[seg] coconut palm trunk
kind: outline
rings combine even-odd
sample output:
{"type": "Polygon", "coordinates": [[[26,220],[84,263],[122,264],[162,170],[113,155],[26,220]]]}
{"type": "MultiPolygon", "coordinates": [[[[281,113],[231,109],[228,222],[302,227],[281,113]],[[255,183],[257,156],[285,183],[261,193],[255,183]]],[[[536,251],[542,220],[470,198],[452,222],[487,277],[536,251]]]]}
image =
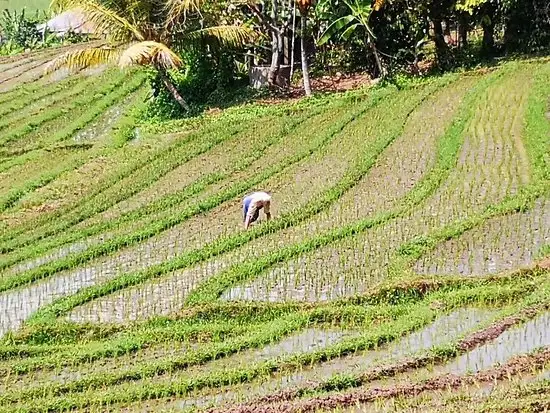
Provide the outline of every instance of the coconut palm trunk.
{"type": "Polygon", "coordinates": [[[164,84],[173,97],[184,110],[188,112],[190,111],[190,107],[185,100],[181,95],[171,80],[167,72],[161,67],[155,65],[155,67],[159,74],[164,84]]]}
{"type": "Polygon", "coordinates": [[[309,70],[307,58],[305,38],[306,33],[307,19],[307,13],[302,13],[301,20],[301,59],[303,79],[304,89],[306,96],[311,96],[312,92],[311,91],[311,87],[309,75],[309,70]]]}

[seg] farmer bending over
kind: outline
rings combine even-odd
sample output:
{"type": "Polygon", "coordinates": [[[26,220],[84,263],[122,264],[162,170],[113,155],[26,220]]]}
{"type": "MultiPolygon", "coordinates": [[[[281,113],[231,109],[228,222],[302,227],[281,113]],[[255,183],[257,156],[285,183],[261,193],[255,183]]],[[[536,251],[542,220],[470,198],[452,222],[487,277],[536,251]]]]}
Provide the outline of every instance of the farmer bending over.
{"type": "Polygon", "coordinates": [[[266,192],[255,192],[243,198],[244,225],[247,230],[251,223],[255,222],[258,219],[260,210],[263,208],[268,221],[271,219],[270,206],[271,201],[271,197],[270,193],[266,192]]]}

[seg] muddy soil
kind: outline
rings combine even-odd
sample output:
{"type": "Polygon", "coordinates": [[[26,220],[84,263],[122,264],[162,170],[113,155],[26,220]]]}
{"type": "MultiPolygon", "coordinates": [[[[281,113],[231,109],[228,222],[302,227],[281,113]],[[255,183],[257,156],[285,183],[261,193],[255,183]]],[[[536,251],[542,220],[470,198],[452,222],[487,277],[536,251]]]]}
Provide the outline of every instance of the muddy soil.
{"type": "Polygon", "coordinates": [[[413,383],[384,388],[376,388],[363,391],[360,390],[346,393],[325,395],[295,402],[286,402],[271,404],[242,405],[230,408],[210,409],[208,413],[283,413],[298,412],[302,413],[333,409],[351,406],[363,403],[369,403],[381,398],[385,399],[399,397],[413,397],[427,391],[445,390],[451,388],[458,389],[466,385],[471,385],[482,382],[492,382],[537,369],[543,369],[550,361],[550,348],[545,348],[544,350],[534,354],[517,357],[503,365],[492,369],[482,371],[474,375],[464,376],[449,374],[437,377],[418,383],[413,383]]]}

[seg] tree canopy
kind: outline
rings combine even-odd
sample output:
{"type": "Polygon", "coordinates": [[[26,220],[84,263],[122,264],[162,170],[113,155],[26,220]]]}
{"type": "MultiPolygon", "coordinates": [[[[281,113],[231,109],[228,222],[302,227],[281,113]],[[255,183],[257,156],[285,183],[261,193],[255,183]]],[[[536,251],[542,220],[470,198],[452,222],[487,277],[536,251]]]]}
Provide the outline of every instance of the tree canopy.
{"type": "MultiPolygon", "coordinates": [[[[366,71],[373,77],[382,77],[403,71],[418,74],[432,69],[443,70],[459,65],[469,65],[494,56],[515,53],[538,53],[550,49],[550,3],[546,0],[429,0],[418,2],[405,0],[52,0],[51,11],[77,10],[85,16],[101,42],[90,48],[85,42],[80,49],[73,49],[53,61],[48,70],[69,67],[76,70],[102,63],[115,63],[123,67],[134,65],[149,67],[155,74],[154,83],[159,94],[166,92],[186,111],[190,110],[184,94],[195,96],[199,99],[212,94],[223,84],[229,84],[239,73],[243,76],[252,65],[268,67],[267,83],[274,88],[288,88],[293,74],[301,65],[303,83],[306,94],[310,94],[309,70],[319,73],[337,71],[366,71]]],[[[41,37],[36,31],[37,22],[18,15],[4,13],[0,22],[0,52],[3,41],[25,48],[34,47],[41,37]]]]}

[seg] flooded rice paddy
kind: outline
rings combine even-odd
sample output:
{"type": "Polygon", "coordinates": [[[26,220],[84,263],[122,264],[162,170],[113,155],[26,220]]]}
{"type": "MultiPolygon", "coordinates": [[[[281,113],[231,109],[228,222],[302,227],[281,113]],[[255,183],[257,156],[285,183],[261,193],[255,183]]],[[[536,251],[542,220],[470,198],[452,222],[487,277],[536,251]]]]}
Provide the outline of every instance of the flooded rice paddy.
{"type": "Polygon", "coordinates": [[[140,118],[149,89],[142,74],[99,68],[76,74],[61,72],[46,76],[43,69],[58,52],[46,50],[0,61],[0,357],[0,411],[130,411],[287,412],[294,411],[462,411],[498,403],[531,402],[532,385],[543,386],[550,373],[550,285],[545,261],[550,251],[550,207],[547,178],[547,138],[549,134],[550,65],[546,61],[508,62],[487,73],[452,74],[400,89],[390,85],[279,105],[256,104],[205,113],[203,117],[153,124],[140,118]],[[248,232],[243,230],[241,197],[254,190],[271,190],[273,220],[267,224],[264,213],[248,232]],[[462,398],[454,398],[448,387],[461,392],[462,398]]]}

